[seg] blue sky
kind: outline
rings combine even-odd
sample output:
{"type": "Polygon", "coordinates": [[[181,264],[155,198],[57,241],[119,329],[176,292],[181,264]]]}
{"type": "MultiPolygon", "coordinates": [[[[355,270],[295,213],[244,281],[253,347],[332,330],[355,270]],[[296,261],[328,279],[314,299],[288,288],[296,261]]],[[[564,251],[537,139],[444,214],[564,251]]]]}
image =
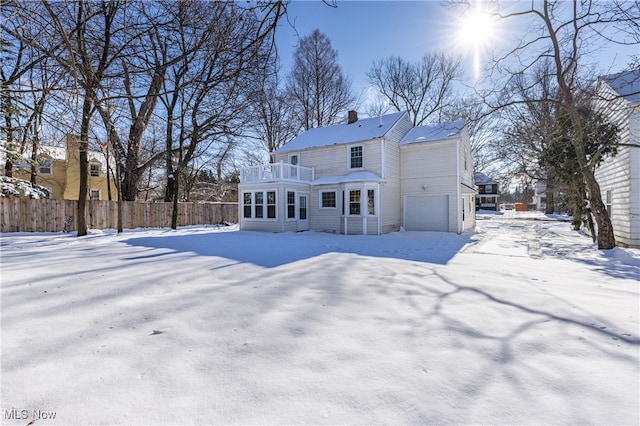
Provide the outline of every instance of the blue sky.
{"type": "MultiPolygon", "coordinates": [[[[300,36],[307,35],[317,28],[329,38],[333,46],[338,52],[338,61],[344,72],[351,78],[355,90],[359,93],[367,88],[366,74],[374,61],[397,55],[408,61],[417,61],[427,52],[442,51],[463,54],[466,60],[465,64],[470,80],[473,73],[473,59],[469,51],[463,51],[460,45],[456,43],[457,32],[456,20],[462,11],[445,7],[438,1],[338,1],[338,8],[332,8],[319,1],[308,1],[294,0],[289,7],[289,14],[300,36]]],[[[609,46],[599,59],[600,73],[617,72],[627,65],[630,55],[636,53],[637,47],[625,47],[609,46]]],[[[285,25],[280,30],[278,41],[282,64],[286,73],[298,39],[292,29],[285,25]]],[[[512,37],[517,30],[513,28],[509,31],[503,27],[501,34],[494,42],[499,43],[512,37]]]]}

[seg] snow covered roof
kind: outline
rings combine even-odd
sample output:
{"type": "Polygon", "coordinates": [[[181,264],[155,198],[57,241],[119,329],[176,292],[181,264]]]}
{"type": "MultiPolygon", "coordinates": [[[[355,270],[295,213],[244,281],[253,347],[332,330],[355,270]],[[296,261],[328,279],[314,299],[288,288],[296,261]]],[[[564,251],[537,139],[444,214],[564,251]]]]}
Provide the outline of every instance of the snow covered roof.
{"type": "Polygon", "coordinates": [[[463,128],[465,123],[463,118],[456,121],[416,127],[410,130],[403,138],[400,143],[401,145],[406,144],[424,142],[443,140],[460,137],[463,128]]]}
{"type": "Polygon", "coordinates": [[[476,184],[490,184],[497,183],[497,182],[485,174],[481,172],[476,172],[474,175],[474,180],[476,184]]]}
{"type": "MultiPolygon", "coordinates": [[[[66,161],[66,147],[41,145],[39,149],[40,156],[47,156],[54,160],[62,161],[66,161]]],[[[89,150],[87,153],[89,163],[100,163],[102,171],[106,173],[105,154],[102,152],[94,150],[89,150]]],[[[31,147],[27,146],[24,152],[21,156],[24,160],[21,166],[28,167],[28,161],[31,157],[31,147]]],[[[6,158],[6,151],[1,149],[0,150],[0,161],[4,162],[6,158]]]]}
{"type": "Polygon", "coordinates": [[[397,112],[382,116],[362,119],[350,124],[345,123],[324,127],[311,129],[302,133],[280,148],[275,151],[275,153],[280,153],[324,146],[350,143],[370,140],[383,137],[407,112],[397,112]]]}
{"type": "Polygon", "coordinates": [[[374,173],[366,171],[361,171],[342,176],[325,176],[317,179],[312,182],[312,186],[313,185],[338,184],[350,182],[380,182],[384,180],[374,173]]]}
{"type": "Polygon", "coordinates": [[[600,77],[600,79],[606,83],[617,93],[625,98],[628,102],[640,102],[640,68],[600,77]]]}

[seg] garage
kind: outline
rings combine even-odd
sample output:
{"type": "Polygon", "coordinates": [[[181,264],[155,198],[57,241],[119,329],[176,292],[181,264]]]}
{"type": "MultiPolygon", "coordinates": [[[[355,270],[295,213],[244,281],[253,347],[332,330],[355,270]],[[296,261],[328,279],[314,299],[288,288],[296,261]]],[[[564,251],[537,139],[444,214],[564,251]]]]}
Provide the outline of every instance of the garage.
{"type": "Polygon", "coordinates": [[[411,196],[407,195],[404,201],[404,215],[403,226],[406,231],[438,231],[449,232],[449,195],[425,195],[411,196]]]}

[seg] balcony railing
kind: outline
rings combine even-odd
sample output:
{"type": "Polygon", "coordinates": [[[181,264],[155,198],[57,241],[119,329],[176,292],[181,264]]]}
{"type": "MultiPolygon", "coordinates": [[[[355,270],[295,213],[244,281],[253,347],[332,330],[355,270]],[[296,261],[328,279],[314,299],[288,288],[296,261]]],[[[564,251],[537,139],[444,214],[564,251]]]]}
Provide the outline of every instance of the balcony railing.
{"type": "Polygon", "coordinates": [[[240,178],[240,183],[251,183],[265,181],[275,181],[284,180],[310,182],[314,180],[314,169],[282,162],[280,163],[266,164],[248,167],[241,169],[240,178]]]}

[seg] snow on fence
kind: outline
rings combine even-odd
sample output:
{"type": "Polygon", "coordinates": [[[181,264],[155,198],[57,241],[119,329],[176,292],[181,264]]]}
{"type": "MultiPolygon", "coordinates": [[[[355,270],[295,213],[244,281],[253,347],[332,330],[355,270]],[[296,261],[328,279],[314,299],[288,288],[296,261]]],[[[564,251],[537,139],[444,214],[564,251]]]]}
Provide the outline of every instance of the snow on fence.
{"type": "MultiPolygon", "coordinates": [[[[0,232],[45,232],[76,231],[77,201],[65,200],[35,199],[8,197],[0,197],[0,232]]],[[[238,210],[237,203],[220,203],[216,202],[196,203],[178,203],[178,226],[215,224],[238,221],[238,210]]],[[[154,203],[132,202],[123,202],[123,228],[151,228],[170,227],[173,204],[164,202],[154,203]]],[[[117,228],[117,201],[88,201],[86,209],[87,225],[89,229],[98,229],[117,228]]]]}

